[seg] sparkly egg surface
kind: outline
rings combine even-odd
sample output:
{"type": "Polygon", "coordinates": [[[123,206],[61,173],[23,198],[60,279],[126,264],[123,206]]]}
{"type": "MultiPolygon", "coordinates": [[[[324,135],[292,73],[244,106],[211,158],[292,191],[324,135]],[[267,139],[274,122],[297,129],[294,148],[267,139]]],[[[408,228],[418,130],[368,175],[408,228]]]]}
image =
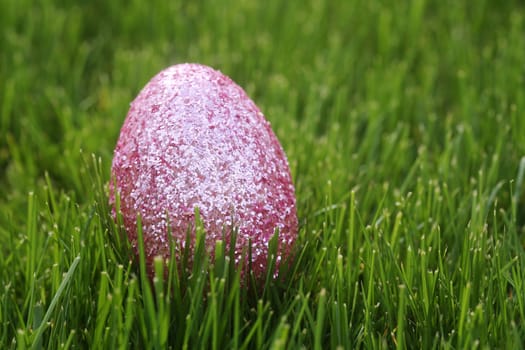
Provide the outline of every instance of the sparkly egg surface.
{"type": "Polygon", "coordinates": [[[297,236],[298,225],[294,189],[286,156],[269,123],[243,90],[228,77],[209,67],[197,64],[181,64],[167,68],[155,76],[143,89],[132,103],[123,126],[114,152],[110,198],[115,217],[115,191],[119,194],[123,223],[133,247],[137,254],[137,214],[141,219],[147,265],[150,277],[153,273],[152,265],[154,256],[170,257],[168,231],[175,245],[175,258],[179,260],[188,232],[193,232],[189,249],[193,249],[194,240],[195,208],[198,208],[201,221],[206,233],[206,247],[209,254],[213,254],[216,241],[225,238],[225,246],[229,247],[232,228],[238,230],[234,252],[236,265],[246,271],[249,265],[246,251],[251,250],[251,267],[256,277],[262,277],[267,270],[268,244],[275,230],[279,230],[277,265],[290,255],[292,246],[297,236]]]}

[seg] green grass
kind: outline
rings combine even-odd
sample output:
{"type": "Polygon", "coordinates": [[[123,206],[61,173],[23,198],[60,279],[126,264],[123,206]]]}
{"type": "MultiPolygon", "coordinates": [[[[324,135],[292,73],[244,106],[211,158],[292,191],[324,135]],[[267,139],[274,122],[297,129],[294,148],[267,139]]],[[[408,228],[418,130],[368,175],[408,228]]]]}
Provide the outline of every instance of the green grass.
{"type": "Polygon", "coordinates": [[[522,348],[525,336],[525,8],[521,1],[327,1],[101,1],[90,2],[9,0],[0,2],[0,312],[0,348],[213,348],[274,349],[303,348],[522,348]],[[202,249],[197,249],[194,269],[177,274],[179,266],[172,261],[168,280],[145,278],[141,262],[132,262],[126,242],[108,214],[107,189],[113,149],[131,100],[154,74],[168,65],[187,61],[208,64],[230,76],[245,89],[269,119],[288,156],[296,188],[300,228],[296,259],[282,279],[270,280],[260,289],[243,287],[222,242],[216,242],[217,263],[211,265],[202,249]]]}

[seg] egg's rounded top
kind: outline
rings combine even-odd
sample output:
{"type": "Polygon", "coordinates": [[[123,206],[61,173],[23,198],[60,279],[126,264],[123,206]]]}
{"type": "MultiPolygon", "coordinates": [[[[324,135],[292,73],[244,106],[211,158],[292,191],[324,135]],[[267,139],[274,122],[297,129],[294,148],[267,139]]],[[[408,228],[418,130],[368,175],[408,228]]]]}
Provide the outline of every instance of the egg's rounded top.
{"type": "MultiPolygon", "coordinates": [[[[171,233],[177,244],[183,245],[188,227],[193,224],[195,208],[199,209],[202,222],[207,233],[206,239],[207,247],[212,251],[216,241],[228,236],[232,228],[238,229],[235,255],[237,264],[251,243],[252,267],[256,273],[263,274],[266,269],[268,242],[275,230],[279,229],[279,248],[278,261],[287,256],[297,235],[297,220],[294,189],[286,157],[282,148],[265,117],[242,89],[229,78],[218,71],[200,64],[179,64],[161,71],[147,84],[132,103],[116,146],[112,166],[113,180],[120,197],[120,206],[125,226],[132,243],[136,248],[136,216],[141,216],[146,254],[151,259],[156,255],[169,256],[167,233],[171,233]]],[[[114,188],[109,199],[114,204],[114,188]]]]}

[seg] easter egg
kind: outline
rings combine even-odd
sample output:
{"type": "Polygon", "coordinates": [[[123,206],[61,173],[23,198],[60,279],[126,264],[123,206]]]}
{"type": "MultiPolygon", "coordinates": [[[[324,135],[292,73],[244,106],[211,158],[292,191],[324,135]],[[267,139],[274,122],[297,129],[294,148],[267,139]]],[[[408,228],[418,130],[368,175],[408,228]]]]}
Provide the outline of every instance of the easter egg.
{"type": "Polygon", "coordinates": [[[201,64],[178,64],[163,70],[149,81],[132,103],[121,130],[114,152],[111,171],[110,200],[116,218],[116,195],[119,195],[119,208],[125,229],[136,255],[138,251],[137,217],[140,216],[148,274],[153,275],[153,257],[181,259],[183,249],[190,249],[190,259],[195,243],[195,214],[197,208],[205,236],[205,246],[212,262],[216,242],[221,239],[229,248],[233,230],[237,233],[234,248],[235,265],[244,273],[250,268],[257,279],[267,272],[269,241],[278,230],[278,247],[275,259],[277,269],[290,255],[298,232],[295,193],[286,156],[268,121],[243,89],[222,73],[201,64]],[[170,241],[174,249],[174,256],[170,255],[170,241]],[[189,248],[187,242],[188,233],[190,238],[189,248]]]}

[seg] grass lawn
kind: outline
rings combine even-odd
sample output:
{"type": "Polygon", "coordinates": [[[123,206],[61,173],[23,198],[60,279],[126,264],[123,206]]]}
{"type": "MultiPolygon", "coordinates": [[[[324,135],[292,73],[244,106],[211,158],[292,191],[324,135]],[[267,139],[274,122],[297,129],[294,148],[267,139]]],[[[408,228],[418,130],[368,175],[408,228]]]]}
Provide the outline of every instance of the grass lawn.
{"type": "Polygon", "coordinates": [[[322,349],[339,348],[521,348],[525,343],[525,9],[523,1],[459,1],[417,0],[402,2],[373,0],[239,1],[138,1],[8,0],[0,2],[0,305],[0,349],[105,348],[322,349]],[[287,154],[295,184],[300,228],[296,259],[282,279],[269,281],[259,290],[242,287],[221,242],[217,243],[218,263],[211,265],[204,254],[197,254],[194,270],[149,282],[140,261],[134,261],[109,214],[107,186],[113,150],[130,102],[153,75],[173,63],[198,62],[217,68],[241,85],[266,115],[287,154]]]}

